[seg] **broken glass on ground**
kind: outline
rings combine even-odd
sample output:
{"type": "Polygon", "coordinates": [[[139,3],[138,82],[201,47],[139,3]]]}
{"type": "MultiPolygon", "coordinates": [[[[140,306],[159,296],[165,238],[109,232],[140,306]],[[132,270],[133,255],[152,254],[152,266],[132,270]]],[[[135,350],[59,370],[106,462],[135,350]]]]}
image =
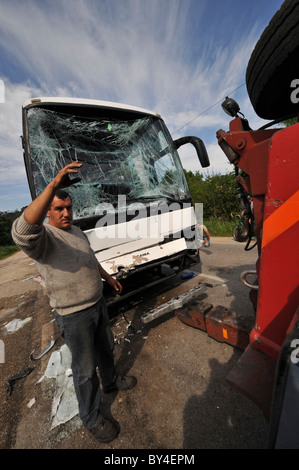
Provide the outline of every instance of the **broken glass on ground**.
{"type": "Polygon", "coordinates": [[[51,429],[70,420],[78,414],[78,404],[75,392],[71,367],[71,354],[68,347],[64,344],[60,349],[52,353],[43,377],[51,378],[56,380],[56,386],[55,393],[53,398],[51,416],[51,429]]]}
{"type": "Polygon", "coordinates": [[[28,317],[24,319],[15,319],[6,324],[3,328],[4,329],[5,329],[7,333],[13,333],[17,331],[32,320],[32,317],[28,317]]]}

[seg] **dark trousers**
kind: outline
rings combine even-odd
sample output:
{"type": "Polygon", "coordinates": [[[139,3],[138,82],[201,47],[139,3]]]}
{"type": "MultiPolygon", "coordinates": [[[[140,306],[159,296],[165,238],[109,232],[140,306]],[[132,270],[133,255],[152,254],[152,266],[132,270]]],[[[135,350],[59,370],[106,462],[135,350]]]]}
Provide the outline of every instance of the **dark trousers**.
{"type": "Polygon", "coordinates": [[[94,305],[86,309],[70,314],[61,316],[55,311],[55,318],[65,342],[69,348],[72,355],[72,362],[71,366],[73,374],[74,386],[78,401],[79,409],[79,415],[83,423],[88,429],[99,425],[103,422],[103,417],[100,410],[101,398],[100,385],[96,368],[98,368],[102,386],[106,387],[116,380],[116,374],[114,365],[113,346],[113,338],[109,323],[109,318],[105,300],[103,297],[94,305]]]}

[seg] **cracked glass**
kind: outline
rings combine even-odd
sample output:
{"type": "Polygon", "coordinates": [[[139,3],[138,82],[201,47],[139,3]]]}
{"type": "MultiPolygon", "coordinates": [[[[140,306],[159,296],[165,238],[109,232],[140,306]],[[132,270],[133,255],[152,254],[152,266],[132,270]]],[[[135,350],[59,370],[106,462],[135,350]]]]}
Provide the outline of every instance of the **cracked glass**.
{"type": "Polygon", "coordinates": [[[32,107],[27,111],[28,135],[30,164],[36,196],[40,194],[61,169],[72,161],[79,160],[83,165],[79,172],[80,182],[66,189],[73,201],[74,219],[80,219],[97,215],[98,207],[107,204],[107,208],[112,207],[118,211],[119,194],[124,197],[126,208],[129,204],[141,202],[147,206],[156,203],[191,200],[183,169],[176,148],[163,121],[156,116],[126,114],[119,111],[116,117],[103,117],[103,110],[100,117],[89,117],[55,111],[38,107],[32,107]]]}

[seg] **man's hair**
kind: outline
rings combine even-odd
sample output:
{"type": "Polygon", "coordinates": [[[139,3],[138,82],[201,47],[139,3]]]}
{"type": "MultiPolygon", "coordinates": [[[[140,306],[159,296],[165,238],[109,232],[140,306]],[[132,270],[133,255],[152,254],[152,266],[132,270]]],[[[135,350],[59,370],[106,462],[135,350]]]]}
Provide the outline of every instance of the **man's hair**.
{"type": "Polygon", "coordinates": [[[71,199],[70,195],[65,191],[60,189],[55,192],[55,196],[62,200],[67,200],[65,199],[69,198],[71,199]]]}

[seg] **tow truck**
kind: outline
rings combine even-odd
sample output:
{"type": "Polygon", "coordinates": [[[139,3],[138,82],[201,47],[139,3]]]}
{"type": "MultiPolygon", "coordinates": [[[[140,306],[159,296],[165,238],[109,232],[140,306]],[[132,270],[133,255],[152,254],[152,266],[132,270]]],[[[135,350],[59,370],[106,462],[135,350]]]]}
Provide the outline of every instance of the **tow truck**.
{"type": "Polygon", "coordinates": [[[299,49],[299,0],[287,0],[276,13],[256,44],[248,63],[246,74],[247,91],[256,114],[261,118],[272,121],[257,130],[252,130],[233,99],[227,98],[221,106],[233,119],[229,125],[229,131],[218,130],[217,135],[218,143],[235,168],[237,184],[244,189],[243,200],[248,220],[254,223],[258,250],[256,269],[257,282],[253,284],[246,282],[247,273],[243,273],[242,280],[250,289],[250,298],[256,314],[255,324],[249,335],[249,343],[240,359],[227,378],[228,382],[250,398],[261,408],[270,424],[268,448],[299,448],[298,430],[299,416],[299,276],[299,159],[298,148],[299,128],[298,117],[299,107],[296,89],[299,83],[298,63],[299,49]],[[252,196],[253,214],[245,199],[246,193],[252,196]],[[277,124],[291,119],[295,123],[286,127],[277,126],[277,124]]]}
{"type": "Polygon", "coordinates": [[[249,288],[249,295],[255,315],[254,324],[250,324],[241,312],[204,303],[196,296],[182,306],[176,298],[177,306],[173,303],[176,315],[185,323],[207,332],[210,337],[241,349],[243,353],[227,377],[228,384],[252,400],[261,410],[269,423],[268,447],[272,449],[299,449],[299,443],[299,182],[299,125],[298,121],[299,105],[299,0],[286,0],[274,16],[256,44],[248,63],[246,74],[247,91],[253,108],[259,117],[271,121],[256,130],[252,129],[235,100],[227,97],[222,104],[223,109],[232,119],[228,131],[218,130],[216,134],[218,143],[235,170],[243,230],[236,233],[235,240],[246,243],[245,250],[252,248],[252,234],[256,236],[257,253],[256,270],[242,272],[240,281],[249,288]],[[292,126],[281,124],[291,119],[292,126]],[[248,279],[254,274],[254,282],[248,279]]]}

